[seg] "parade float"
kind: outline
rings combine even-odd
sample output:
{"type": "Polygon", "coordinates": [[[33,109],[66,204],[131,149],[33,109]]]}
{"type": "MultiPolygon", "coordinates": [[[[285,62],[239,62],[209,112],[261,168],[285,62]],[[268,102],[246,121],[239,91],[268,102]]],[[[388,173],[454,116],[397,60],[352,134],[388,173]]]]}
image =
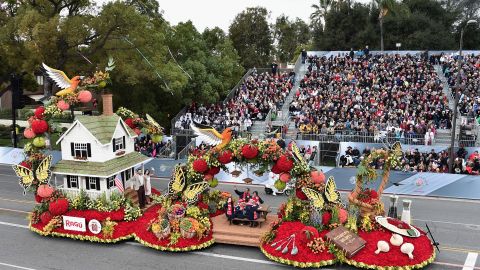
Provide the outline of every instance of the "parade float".
{"type": "MultiPolygon", "coordinates": [[[[305,268],[326,266],[341,263],[368,269],[395,269],[406,270],[423,268],[435,259],[434,245],[425,232],[411,224],[410,220],[398,220],[396,214],[386,217],[381,195],[389,179],[390,168],[395,167],[401,155],[400,143],[388,149],[377,150],[362,161],[358,169],[355,188],[348,196],[348,206],[343,202],[334,179],[309,166],[293,141],[286,149],[282,149],[275,140],[254,140],[232,137],[232,131],[228,128],[221,133],[210,127],[193,123],[192,128],[201,140],[210,145],[207,149],[196,149],[191,152],[186,163],[176,166],[166,192],[153,191],[152,204],[141,210],[125,188],[135,169],[149,159],[132,151],[133,139],[140,133],[148,134],[157,142],[162,135],[162,129],[148,114],[144,118],[122,107],[114,115],[111,106],[111,95],[105,95],[103,116],[79,116],[59,140],[62,147],[62,160],[50,169],[52,158],[45,154],[44,134],[52,130],[49,119],[79,102],[89,102],[92,95],[84,93],[90,89],[98,89],[108,77],[113,65],[111,60],[104,72],[78,82],[72,90],[53,98],[49,106],[37,108],[24,135],[30,140],[25,146],[26,159],[13,167],[24,190],[34,193],[37,203],[30,215],[30,227],[32,231],[45,236],[67,237],[86,241],[112,243],[132,238],[145,246],[164,251],[189,251],[208,247],[216,241],[214,220],[226,220],[222,210],[230,194],[213,189],[218,185],[217,174],[231,163],[240,168],[254,169],[256,174],[273,173],[279,175],[274,185],[277,190],[284,190],[288,184],[295,189],[286,202],[279,207],[278,216],[268,218],[269,225],[265,234],[254,242],[268,259],[284,264],[305,268]],[[371,164],[379,158],[384,163],[379,189],[370,188],[379,176],[371,164]],[[51,180],[52,170],[56,180],[51,180]]],[[[46,71],[58,82],[65,74],[50,68],[46,71]]],[[[227,227],[227,237],[235,235],[236,227],[227,227]]],[[[225,243],[241,244],[243,242],[227,241],[225,243]]],[[[231,171],[232,178],[239,172],[231,171]]]]}

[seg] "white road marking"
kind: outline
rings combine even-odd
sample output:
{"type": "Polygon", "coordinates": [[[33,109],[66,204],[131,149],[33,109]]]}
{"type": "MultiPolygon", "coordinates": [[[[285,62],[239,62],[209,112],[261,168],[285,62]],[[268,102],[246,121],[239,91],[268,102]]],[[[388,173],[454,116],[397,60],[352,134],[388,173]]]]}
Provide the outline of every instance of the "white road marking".
{"type": "Polygon", "coordinates": [[[478,253],[475,253],[469,252],[465,261],[464,266],[462,269],[463,270],[473,270],[475,267],[476,262],[478,255],[478,253]]]}
{"type": "Polygon", "coordinates": [[[29,227],[30,226],[18,224],[6,222],[1,222],[0,220],[0,225],[3,225],[16,227],[28,229],[29,227]]]}
{"type": "Polygon", "coordinates": [[[16,265],[4,263],[0,262],[0,265],[9,267],[17,269],[30,270],[36,270],[36,269],[24,267],[16,265]]]}
{"type": "Polygon", "coordinates": [[[415,221],[427,222],[436,223],[440,223],[452,225],[456,225],[471,226],[476,226],[480,227],[480,225],[476,224],[459,223],[454,222],[442,221],[430,220],[416,219],[412,219],[415,221]]]}
{"type": "Polygon", "coordinates": [[[11,209],[5,208],[0,208],[0,211],[4,211],[15,212],[26,214],[29,214],[30,212],[18,210],[11,209]]]}

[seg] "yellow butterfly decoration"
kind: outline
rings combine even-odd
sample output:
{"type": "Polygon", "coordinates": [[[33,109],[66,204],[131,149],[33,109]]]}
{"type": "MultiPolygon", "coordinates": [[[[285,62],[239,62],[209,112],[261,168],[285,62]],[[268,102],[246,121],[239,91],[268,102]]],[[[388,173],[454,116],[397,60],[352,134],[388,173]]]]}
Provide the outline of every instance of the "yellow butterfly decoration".
{"type": "Polygon", "coordinates": [[[333,176],[330,176],[327,181],[326,185],[325,186],[325,191],[324,193],[326,198],[328,202],[335,203],[342,203],[341,200],[340,194],[337,189],[335,181],[333,176]]]}
{"type": "Polygon", "coordinates": [[[151,126],[154,127],[155,131],[158,132],[162,132],[163,128],[157,123],[155,119],[148,114],[146,114],[147,123],[151,126]]]}
{"type": "Polygon", "coordinates": [[[169,183],[168,190],[168,194],[172,195],[184,192],[183,193],[183,197],[187,202],[189,204],[194,204],[198,199],[198,195],[205,191],[209,187],[209,183],[205,182],[196,183],[186,186],[186,182],[185,173],[181,166],[177,166],[174,171],[173,178],[169,183]]]}
{"type": "Polygon", "coordinates": [[[391,148],[391,152],[397,157],[401,157],[403,153],[402,150],[400,142],[396,141],[398,142],[395,142],[391,148]]]}
{"type": "Polygon", "coordinates": [[[51,177],[51,173],[50,168],[53,156],[49,155],[41,161],[39,165],[35,171],[20,165],[12,165],[13,169],[18,177],[20,177],[20,184],[24,189],[24,194],[26,193],[26,189],[32,185],[35,180],[42,184],[48,183],[51,177]]]}
{"type": "Polygon", "coordinates": [[[302,190],[303,192],[307,197],[310,201],[310,204],[318,211],[322,210],[325,204],[325,202],[322,194],[319,192],[315,190],[305,187],[303,187],[302,190]]]}
{"type": "Polygon", "coordinates": [[[296,143],[294,142],[292,142],[291,147],[293,156],[296,161],[303,164],[303,165],[307,166],[308,164],[305,160],[300,151],[296,143]]]}

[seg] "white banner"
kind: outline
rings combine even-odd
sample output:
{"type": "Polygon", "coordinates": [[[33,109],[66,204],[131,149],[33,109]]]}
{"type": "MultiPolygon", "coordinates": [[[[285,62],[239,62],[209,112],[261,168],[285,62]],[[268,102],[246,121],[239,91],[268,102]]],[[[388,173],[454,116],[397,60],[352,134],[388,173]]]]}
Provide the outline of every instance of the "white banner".
{"type": "Polygon", "coordinates": [[[63,226],[65,230],[70,230],[75,231],[86,232],[86,223],[85,218],[73,217],[67,216],[63,216],[63,226]]]}

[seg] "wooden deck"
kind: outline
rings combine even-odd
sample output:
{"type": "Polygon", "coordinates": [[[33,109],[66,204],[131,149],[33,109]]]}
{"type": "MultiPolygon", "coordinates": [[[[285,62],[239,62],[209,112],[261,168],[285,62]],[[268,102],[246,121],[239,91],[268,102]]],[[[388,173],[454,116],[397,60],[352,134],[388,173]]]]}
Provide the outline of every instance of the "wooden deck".
{"type": "Polygon", "coordinates": [[[269,231],[270,227],[269,224],[273,221],[277,219],[274,215],[269,215],[267,219],[261,227],[251,227],[247,225],[230,225],[225,215],[219,215],[219,216],[212,218],[213,228],[213,236],[216,243],[222,243],[227,244],[249,246],[253,246],[258,247],[260,244],[260,240],[265,232],[269,231]]]}

